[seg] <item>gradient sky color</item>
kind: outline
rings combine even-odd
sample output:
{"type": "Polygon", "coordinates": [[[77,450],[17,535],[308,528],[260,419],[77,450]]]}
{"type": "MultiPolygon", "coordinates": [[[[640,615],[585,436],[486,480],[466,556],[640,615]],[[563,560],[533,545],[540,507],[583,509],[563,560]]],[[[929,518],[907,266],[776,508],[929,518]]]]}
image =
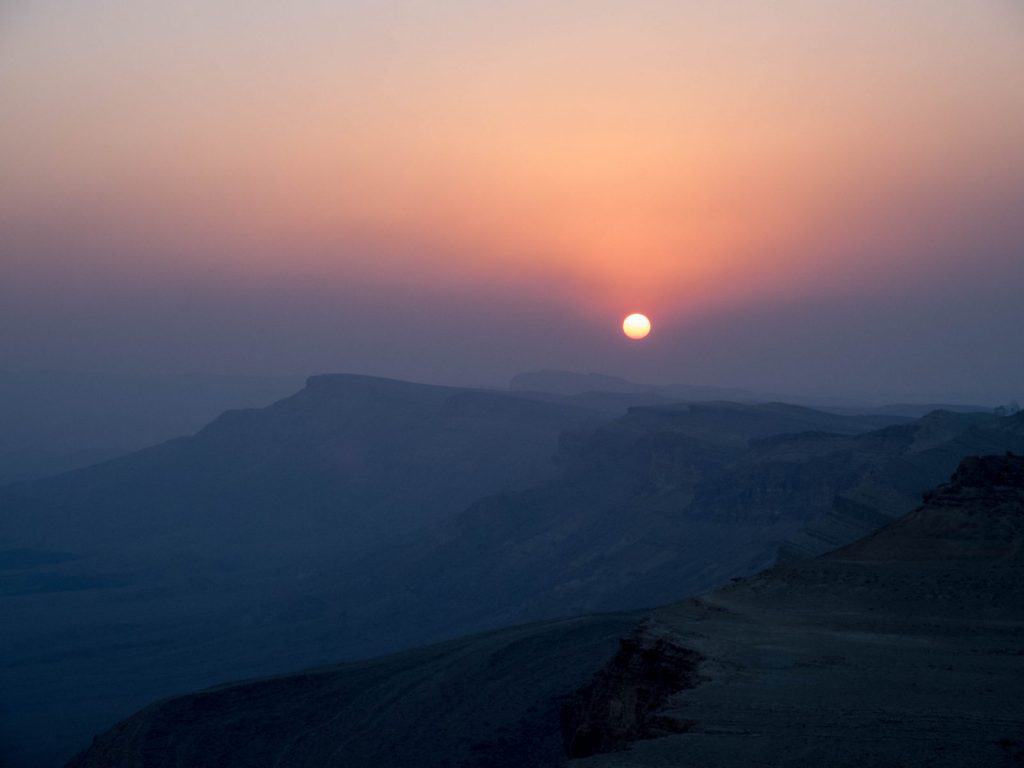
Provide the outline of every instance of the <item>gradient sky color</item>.
{"type": "Polygon", "coordinates": [[[682,380],[791,391],[919,393],[1001,399],[1024,390],[1024,361],[1012,342],[1024,321],[1024,10],[1011,0],[695,2],[397,0],[366,2],[116,2],[112,0],[10,0],[0,7],[0,354],[3,367],[264,372],[348,370],[444,381],[497,382],[520,369],[553,366],[606,371],[655,381],[682,380]],[[641,349],[623,343],[618,323],[634,308],[649,314],[658,330],[641,349]]]}

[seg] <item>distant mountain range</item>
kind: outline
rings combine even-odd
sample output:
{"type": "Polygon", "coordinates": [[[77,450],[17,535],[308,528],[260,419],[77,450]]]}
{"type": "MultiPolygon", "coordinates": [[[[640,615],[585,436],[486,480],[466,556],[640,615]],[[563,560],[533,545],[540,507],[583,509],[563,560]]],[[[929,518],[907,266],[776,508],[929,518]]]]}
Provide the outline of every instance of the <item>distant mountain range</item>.
{"type": "Polygon", "coordinates": [[[685,384],[649,385],[599,373],[581,373],[569,371],[545,369],[517,374],[510,381],[511,391],[556,393],[564,396],[585,399],[601,393],[636,397],[635,405],[649,405],[673,402],[731,401],[742,403],[789,402],[840,413],[889,415],[916,418],[936,410],[959,412],[978,412],[992,410],[982,405],[924,402],[880,404],[875,401],[858,403],[856,398],[832,396],[798,396],[791,394],[769,393],[734,388],[685,384]]]}
{"type": "Polygon", "coordinates": [[[628,611],[674,600],[770,565],[777,557],[802,558],[860,536],[912,508],[920,492],[938,483],[966,454],[1024,449],[1024,416],[937,413],[916,421],[894,414],[843,414],[783,404],[719,402],[630,406],[635,394],[502,392],[430,386],[362,376],[313,376],[301,392],[264,408],[227,412],[196,433],[92,467],[0,489],[0,608],[9,631],[0,634],[0,758],[18,766],[52,765],[114,721],[152,699],[233,679],[285,672],[344,659],[357,659],[520,622],[597,611],[628,611]]]}
{"type": "MultiPolygon", "coordinates": [[[[225,410],[262,407],[290,394],[303,385],[301,376],[253,376],[198,374],[127,374],[81,371],[0,371],[0,485],[57,474],[101,462],[197,431],[225,410]]],[[[667,387],[648,386],[601,374],[580,374],[563,371],[542,371],[514,376],[509,390],[536,399],[546,399],[604,412],[622,414],[629,406],[662,404],[675,401],[726,400],[759,402],[788,399],[727,388],[675,385],[667,387]]],[[[961,410],[972,406],[932,405],[894,405],[871,408],[872,412],[916,417],[936,409],[961,410]]]]}
{"type": "Polygon", "coordinates": [[[1024,415],[1002,418],[987,414],[936,413],[919,420],[872,429],[879,417],[845,417],[788,405],[703,404],[637,408],[589,433],[563,439],[557,477],[530,489],[483,498],[447,524],[409,540],[388,554],[354,561],[312,578],[308,588],[346,606],[346,621],[359,654],[401,639],[404,644],[513,623],[601,611],[619,611],[660,604],[714,587],[732,577],[753,573],[783,559],[806,558],[856,539],[912,509],[924,491],[945,479],[964,456],[979,452],[1024,451],[1024,415]]]}
{"type": "Polygon", "coordinates": [[[444,766],[642,768],[659,765],[800,766],[900,765],[908,768],[1015,765],[1024,753],[1024,707],[1018,692],[1024,669],[1024,457],[1008,455],[965,459],[948,484],[927,495],[924,505],[859,541],[821,557],[783,564],[693,599],[641,614],[609,614],[521,626],[371,661],[316,669],[302,674],[225,686],[153,704],[99,737],[69,768],[161,768],[182,765],[244,766],[440,768],[444,766]]]}
{"type": "Polygon", "coordinates": [[[7,661],[0,673],[0,755],[19,765],[53,764],[45,750],[60,751],[143,700],[234,676],[285,670],[350,652],[329,635],[345,629],[319,622],[303,627],[303,617],[319,618],[323,595],[295,601],[292,593],[323,568],[372,551],[387,552],[390,540],[455,516],[480,496],[527,487],[554,473],[550,460],[564,431],[586,428],[607,417],[593,411],[501,393],[421,385],[361,376],[313,376],[301,391],[266,408],[229,411],[195,434],[85,469],[0,489],[0,613],[5,617],[0,652],[7,661]]]}
{"type": "Polygon", "coordinates": [[[79,471],[8,487],[3,496],[6,514],[0,524],[5,540],[46,548],[68,548],[84,557],[129,547],[157,552],[186,547],[197,556],[233,560],[246,546],[274,550],[294,547],[305,553],[328,547],[333,555],[452,516],[481,495],[530,485],[550,472],[549,460],[564,430],[596,424],[602,417],[585,409],[491,392],[415,384],[363,376],[337,375],[311,377],[300,392],[264,408],[227,411],[196,433],[79,471]]]}
{"type": "Polygon", "coordinates": [[[688,400],[693,401],[720,400],[747,401],[752,402],[766,399],[747,390],[728,388],[679,384],[662,386],[641,384],[617,377],[596,373],[581,373],[559,370],[541,370],[517,374],[510,381],[510,388],[514,391],[550,392],[570,396],[596,392],[620,394],[639,394],[656,395],[667,400],[688,400]]]}

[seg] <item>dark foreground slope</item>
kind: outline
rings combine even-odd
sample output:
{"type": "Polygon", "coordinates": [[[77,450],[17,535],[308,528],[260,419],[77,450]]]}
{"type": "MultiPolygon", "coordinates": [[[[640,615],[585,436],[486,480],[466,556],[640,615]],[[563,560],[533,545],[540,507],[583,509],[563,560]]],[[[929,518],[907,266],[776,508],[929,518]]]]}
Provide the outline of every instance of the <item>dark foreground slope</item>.
{"type": "Polygon", "coordinates": [[[89,750],[69,764],[78,768],[203,766],[266,767],[387,766],[391,768],[441,768],[445,766],[551,766],[565,762],[558,717],[567,692],[585,683],[614,651],[619,637],[637,623],[636,614],[587,617],[507,629],[379,659],[314,670],[304,674],[228,686],[154,704],[95,740],[89,750]]]}
{"type": "MultiPolygon", "coordinates": [[[[1024,673],[1024,457],[966,459],[949,484],[929,495],[924,506],[874,534],[822,558],[779,567],[706,596],[657,611],[633,640],[699,658],[687,683],[643,707],[625,707],[636,685],[589,686],[578,694],[566,717],[565,741],[582,768],[634,768],[675,765],[764,766],[1015,766],[1024,758],[1024,702],[1019,695],[1024,673]]],[[[614,661],[597,679],[617,679],[614,661]]]]}
{"type": "Polygon", "coordinates": [[[254,766],[560,766],[571,756],[582,766],[1013,766],[1024,748],[1024,706],[1018,692],[1024,671],[1024,459],[1017,456],[965,460],[951,482],[929,496],[924,506],[874,535],[825,557],[780,566],[707,595],[657,610],[637,625],[635,616],[612,615],[520,627],[381,659],[288,677],[240,684],[154,704],[97,739],[71,766],[117,768],[181,765],[254,766]]]}

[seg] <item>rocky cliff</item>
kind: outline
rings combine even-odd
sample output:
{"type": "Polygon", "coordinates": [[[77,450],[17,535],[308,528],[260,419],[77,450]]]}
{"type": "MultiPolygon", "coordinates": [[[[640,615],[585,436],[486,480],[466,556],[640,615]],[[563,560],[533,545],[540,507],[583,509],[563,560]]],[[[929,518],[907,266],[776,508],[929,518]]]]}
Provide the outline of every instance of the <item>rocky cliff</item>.
{"type": "MultiPolygon", "coordinates": [[[[579,762],[580,768],[638,768],[657,765],[774,766],[1017,766],[1024,746],[1024,709],[1018,687],[1024,676],[1024,571],[1020,555],[1024,537],[1024,457],[1009,454],[965,459],[947,484],[926,495],[921,507],[868,537],[824,557],[781,565],[706,595],[655,612],[635,642],[641,645],[655,641],[700,657],[698,685],[683,685],[646,716],[660,722],[686,723],[686,727],[654,739],[636,728],[627,738],[591,738],[601,752],[579,762]]],[[[605,702],[630,695],[631,684],[627,681],[602,693],[605,702]]],[[[606,719],[609,736],[622,732],[606,719]]]]}
{"type": "Polygon", "coordinates": [[[658,714],[670,697],[685,689],[694,687],[699,681],[698,666],[702,658],[699,653],[681,646],[671,638],[659,636],[644,624],[622,641],[616,654],[588,685],[576,692],[565,705],[562,712],[562,729],[566,752],[569,757],[585,757],[622,748],[634,741],[685,732],[692,726],[692,721],[675,719],[658,714]]]}

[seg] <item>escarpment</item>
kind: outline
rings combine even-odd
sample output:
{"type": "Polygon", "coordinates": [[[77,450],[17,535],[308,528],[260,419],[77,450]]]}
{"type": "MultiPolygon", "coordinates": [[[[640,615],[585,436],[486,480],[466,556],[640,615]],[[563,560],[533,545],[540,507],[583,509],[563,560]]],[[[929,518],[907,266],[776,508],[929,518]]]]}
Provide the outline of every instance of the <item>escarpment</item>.
{"type": "Polygon", "coordinates": [[[562,730],[566,753],[571,759],[623,749],[629,742],[687,731],[692,721],[673,719],[659,711],[673,694],[699,684],[698,668],[703,656],[659,634],[646,623],[621,642],[617,653],[586,686],[575,692],[562,710],[562,730]]]}

